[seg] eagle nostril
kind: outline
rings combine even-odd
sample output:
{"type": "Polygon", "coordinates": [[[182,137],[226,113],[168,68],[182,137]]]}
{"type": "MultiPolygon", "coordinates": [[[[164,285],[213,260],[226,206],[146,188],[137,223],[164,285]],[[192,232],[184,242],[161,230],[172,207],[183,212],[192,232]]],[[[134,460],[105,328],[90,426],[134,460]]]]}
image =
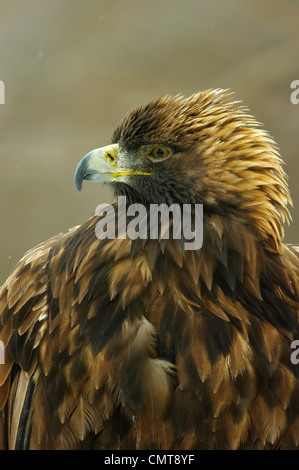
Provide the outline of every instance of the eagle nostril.
{"type": "Polygon", "coordinates": [[[111,153],[107,153],[107,159],[112,163],[116,162],[115,161],[115,158],[111,153]]]}

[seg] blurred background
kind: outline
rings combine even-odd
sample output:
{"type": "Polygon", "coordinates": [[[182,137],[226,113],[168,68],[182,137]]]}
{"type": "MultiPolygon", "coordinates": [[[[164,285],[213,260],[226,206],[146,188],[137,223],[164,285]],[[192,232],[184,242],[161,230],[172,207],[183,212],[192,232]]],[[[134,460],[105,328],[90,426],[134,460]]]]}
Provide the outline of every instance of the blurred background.
{"type": "Polygon", "coordinates": [[[0,215],[1,221],[0,244],[0,285],[4,281],[21,256],[34,245],[67,228],[79,224],[92,214],[99,203],[112,201],[112,194],[100,184],[84,184],[82,193],[75,191],[74,171],[79,160],[91,149],[110,143],[113,128],[133,106],[145,103],[150,99],[167,93],[187,95],[211,87],[231,88],[275,139],[285,161],[295,208],[291,211],[294,221],[286,231],[286,240],[299,242],[299,189],[298,180],[299,158],[299,106],[291,103],[291,82],[299,78],[299,0],[137,0],[0,0],[0,79],[5,85],[5,104],[0,104],[0,215]]]}

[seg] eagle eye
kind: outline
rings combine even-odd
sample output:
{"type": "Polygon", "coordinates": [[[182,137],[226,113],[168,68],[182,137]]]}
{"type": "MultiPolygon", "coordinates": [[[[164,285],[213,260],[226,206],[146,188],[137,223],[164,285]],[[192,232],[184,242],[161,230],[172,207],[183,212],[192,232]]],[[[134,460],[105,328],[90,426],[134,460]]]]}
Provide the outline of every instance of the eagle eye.
{"type": "Polygon", "coordinates": [[[151,160],[156,161],[160,161],[165,159],[170,156],[171,152],[170,149],[169,149],[166,147],[155,145],[156,146],[152,146],[148,152],[147,155],[151,160]]]}

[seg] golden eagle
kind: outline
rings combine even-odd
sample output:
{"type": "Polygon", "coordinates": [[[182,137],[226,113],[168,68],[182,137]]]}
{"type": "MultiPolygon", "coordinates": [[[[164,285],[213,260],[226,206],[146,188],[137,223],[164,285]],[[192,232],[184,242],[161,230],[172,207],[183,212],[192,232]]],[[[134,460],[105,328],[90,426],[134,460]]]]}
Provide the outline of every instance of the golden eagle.
{"type": "MultiPolygon", "coordinates": [[[[182,238],[174,235],[174,214],[169,214],[169,239],[161,236],[164,221],[159,218],[159,237],[96,236],[96,226],[106,212],[94,215],[85,222],[42,243],[25,254],[1,288],[0,297],[0,339],[4,349],[4,363],[0,367],[0,446],[6,449],[291,449],[299,447],[299,365],[292,358],[292,346],[299,337],[299,262],[296,247],[283,242],[283,222],[290,219],[287,204],[291,203],[281,159],[273,141],[239,103],[231,101],[229,92],[218,89],[196,93],[187,98],[180,95],[155,99],[128,114],[114,132],[111,144],[88,153],[78,165],[75,176],[77,188],[81,189],[83,180],[109,182],[117,197],[126,197],[126,207],[142,203],[148,215],[151,205],[203,205],[203,242],[200,249],[186,250],[182,238]]],[[[115,223],[118,224],[118,208],[115,203],[115,223]]]]}

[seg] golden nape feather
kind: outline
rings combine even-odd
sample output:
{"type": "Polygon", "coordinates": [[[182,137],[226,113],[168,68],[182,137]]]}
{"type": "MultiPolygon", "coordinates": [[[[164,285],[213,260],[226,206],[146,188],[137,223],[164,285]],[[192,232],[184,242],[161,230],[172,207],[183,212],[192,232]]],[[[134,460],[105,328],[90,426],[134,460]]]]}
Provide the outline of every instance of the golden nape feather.
{"type": "MultiPolygon", "coordinates": [[[[160,237],[98,236],[99,225],[108,212],[98,212],[81,225],[48,240],[26,253],[2,287],[0,293],[0,337],[4,359],[0,365],[0,449],[13,449],[295,449],[299,447],[299,366],[294,346],[299,339],[299,252],[297,246],[284,244],[282,224],[290,219],[287,204],[291,202],[280,156],[272,139],[239,104],[231,101],[229,92],[217,89],[197,93],[188,98],[179,96],[156,99],[128,114],[115,130],[110,145],[90,152],[80,162],[76,171],[76,186],[81,189],[83,179],[109,183],[118,198],[126,197],[126,226],[133,220],[132,203],[145,207],[145,221],[149,222],[151,206],[163,204],[180,208],[192,206],[190,221],[195,223],[195,207],[203,205],[202,244],[199,249],[185,249],[183,234],[175,236],[173,211],[166,222],[169,238],[162,237],[163,217],[157,220],[160,237]]],[[[120,206],[115,203],[106,222],[120,226],[120,206]]]]}

